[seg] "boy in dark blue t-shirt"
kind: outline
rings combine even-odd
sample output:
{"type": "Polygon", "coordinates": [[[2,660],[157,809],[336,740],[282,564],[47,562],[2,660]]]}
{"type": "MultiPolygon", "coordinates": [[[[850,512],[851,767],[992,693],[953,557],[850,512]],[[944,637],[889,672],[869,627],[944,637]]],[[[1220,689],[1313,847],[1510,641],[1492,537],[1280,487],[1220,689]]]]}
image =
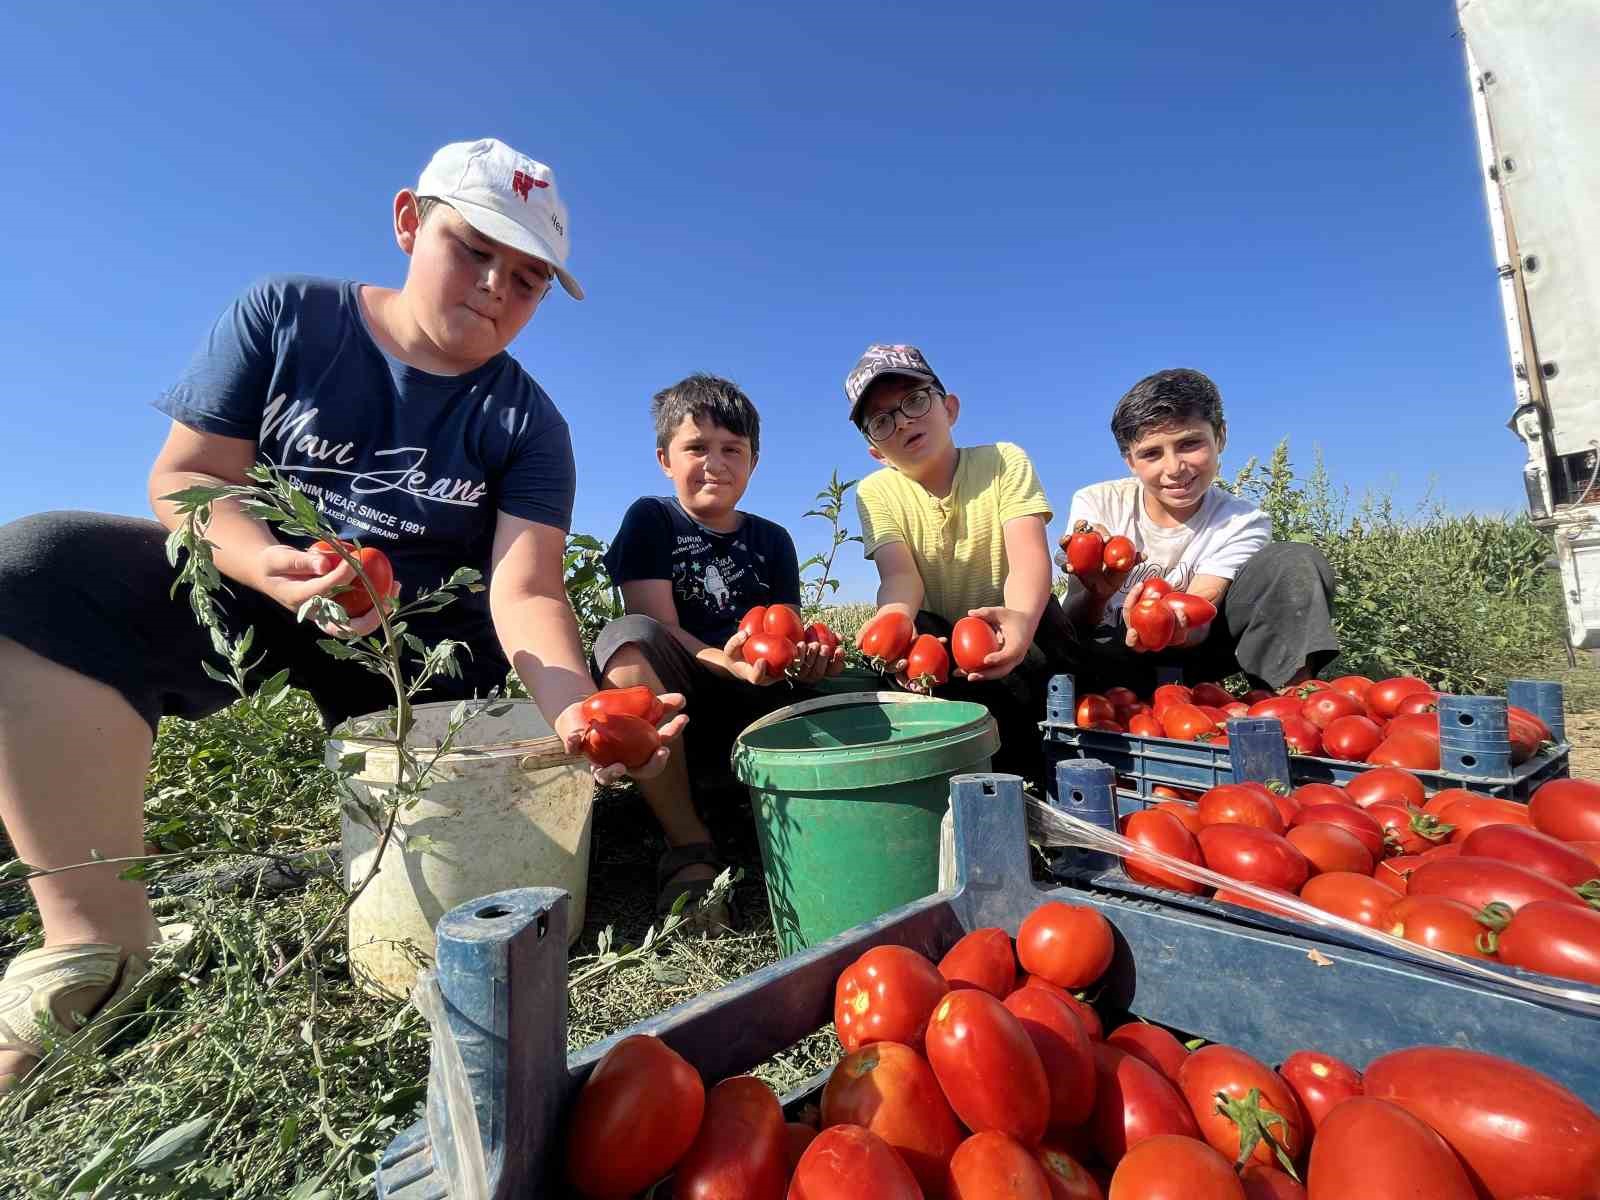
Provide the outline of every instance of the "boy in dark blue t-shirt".
{"type": "MultiPolygon", "coordinates": [[[[487,592],[412,621],[409,631],[430,642],[450,636],[470,646],[459,678],[440,674],[418,701],[481,695],[504,681],[509,661],[570,753],[582,748],[582,702],[594,689],[563,583],[565,539],[573,502],[574,468],[567,425],[548,397],[506,351],[557,279],[576,300],[583,293],[566,268],[569,223],[550,169],[494,139],[445,146],[393,204],[393,237],[410,260],[403,288],[290,277],[270,278],[249,288],[220,318],[176,385],[156,405],[173,420],[148,478],[157,522],[89,513],[45,513],[0,526],[0,815],[21,859],[44,869],[143,852],[142,790],[160,717],[203,717],[234,700],[232,688],[202,669],[213,648],[173,585],[163,542],[183,518],[164,497],[191,485],[243,481],[253,465],[272,464],[315,501],[340,534],[386,550],[403,596],[435,587],[461,565],[484,572],[487,592]],[[91,732],[95,753],[81,752],[83,730],[91,732]]],[[[154,948],[181,939],[182,930],[157,928],[144,887],[108,864],[33,878],[46,946],[15,957],[0,980],[0,1093],[43,1056],[53,1015],[68,1028],[135,993],[154,948]]],[[[216,504],[206,532],[230,591],[221,601],[232,628],[254,627],[258,679],[285,668],[332,722],[393,703],[387,683],[356,665],[336,660],[315,644],[322,635],[365,636],[379,625],[378,609],[320,631],[296,619],[306,600],[347,587],[355,573],[337,557],[280,541],[277,531],[231,502],[216,504]]],[[[661,732],[674,737],[685,721],[674,715],[661,732]]],[[[664,750],[636,774],[662,770],[664,750]]],[[[669,716],[683,702],[663,696],[669,716]]]]}
{"type": "MultiPolygon", "coordinates": [[[[674,486],[672,497],[644,497],[631,504],[604,561],[614,583],[622,590],[627,615],[608,624],[595,643],[595,664],[606,686],[647,685],[657,692],[682,693],[689,717],[683,754],[673,753],[660,773],[638,784],[669,845],[657,866],[658,908],[666,912],[680,894],[702,895],[722,866],[708,829],[694,806],[689,764],[725,764],[734,738],[751,719],[803,697],[766,672],[764,663],[750,664],[740,657],[746,637],[737,626],[752,606],[800,605],[799,566],[793,542],[783,526],[737,509],[759,456],[759,415],[746,396],[732,382],[698,373],[658,393],[652,401],[659,464],[674,486]]],[[[844,651],[805,641],[790,676],[802,686],[843,669],[844,651]]]]}

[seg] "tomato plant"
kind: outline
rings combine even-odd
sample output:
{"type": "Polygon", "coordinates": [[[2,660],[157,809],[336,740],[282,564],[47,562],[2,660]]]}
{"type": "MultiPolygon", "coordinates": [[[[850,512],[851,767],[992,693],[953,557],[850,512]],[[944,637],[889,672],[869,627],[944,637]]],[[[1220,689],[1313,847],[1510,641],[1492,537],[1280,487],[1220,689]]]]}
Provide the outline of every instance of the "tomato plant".
{"type": "Polygon", "coordinates": [[[1523,968],[1578,981],[1600,985],[1600,911],[1555,901],[1534,901],[1523,906],[1496,939],[1496,952],[1500,960],[1523,968]]]}
{"type": "Polygon", "coordinates": [[[1024,986],[1013,992],[1004,1002],[1005,1008],[1020,1021],[1037,1051],[1047,1079],[1049,1096],[1049,1128],[1064,1128],[1081,1124],[1088,1119],[1092,1110],[1095,1082],[1092,1043],[1079,1019],[1068,1005],[1056,995],[1041,988],[1024,986]]]}
{"type": "MultiPolygon", "coordinates": [[[[340,545],[355,558],[361,571],[366,577],[365,583],[358,577],[354,583],[329,595],[329,599],[338,602],[351,618],[363,616],[374,608],[374,596],[387,599],[394,585],[395,577],[391,560],[383,551],[374,547],[357,547],[354,543],[345,542],[340,545]]],[[[337,555],[334,545],[320,539],[309,547],[309,552],[337,555]]]]}
{"type": "Polygon", "coordinates": [[[1199,1139],[1200,1132],[1190,1108],[1175,1084],[1144,1062],[1102,1042],[1093,1048],[1096,1072],[1095,1104],[1090,1123],[1098,1155],[1104,1163],[1115,1167],[1131,1148],[1148,1138],[1167,1133],[1199,1139]]]}
{"type": "Polygon", "coordinates": [[[1242,881],[1296,893],[1309,876],[1309,864],[1304,855],[1283,837],[1268,830],[1239,825],[1219,825],[1203,828],[1198,839],[1206,867],[1242,881]]]}
{"type": "Polygon", "coordinates": [[[1238,784],[1220,784],[1206,791],[1199,802],[1198,811],[1202,825],[1233,824],[1249,825],[1282,834],[1286,826],[1281,814],[1270,794],[1238,784]]]}
{"type": "Polygon", "coordinates": [[[1600,841],[1600,784],[1581,779],[1559,779],[1544,783],[1535,791],[1528,805],[1528,812],[1533,826],[1540,831],[1564,841],[1600,841]]]}
{"type": "Polygon", "coordinates": [[[1323,1121],[1312,1144],[1307,1177],[1309,1200],[1478,1200],[1478,1194],[1449,1145],[1429,1125],[1397,1105],[1363,1096],[1349,1099],[1335,1107],[1323,1121]]]}
{"type": "Polygon", "coordinates": [[[653,725],[657,724],[664,714],[663,706],[653,691],[645,684],[625,688],[605,689],[594,693],[583,702],[581,713],[587,721],[602,715],[624,714],[643,720],[653,725]]]}
{"type": "Polygon", "coordinates": [[[825,1127],[847,1124],[865,1128],[896,1150],[928,1195],[939,1195],[951,1157],[965,1136],[929,1064],[911,1048],[896,1042],[880,1042],[848,1054],[832,1071],[821,1096],[821,1120],[825,1127]]]}
{"type": "Polygon", "coordinates": [[[905,674],[913,682],[925,687],[933,687],[949,682],[949,656],[944,646],[936,636],[929,634],[922,634],[915,639],[908,653],[905,674]]]}
{"type": "Polygon", "coordinates": [[[1374,684],[1368,692],[1366,702],[1373,713],[1386,718],[1391,718],[1397,715],[1399,703],[1408,695],[1423,693],[1431,694],[1434,690],[1426,681],[1416,677],[1403,676],[1386,679],[1374,684]]]}
{"type": "Polygon", "coordinates": [[[649,762],[660,745],[660,738],[655,725],[624,713],[604,714],[591,718],[582,737],[585,755],[597,766],[603,767],[620,764],[631,770],[641,768],[649,762]]]}
{"type": "Polygon", "coordinates": [[[1420,1047],[1385,1054],[1367,1065],[1364,1094],[1399,1106],[1438,1132],[1493,1197],[1541,1194],[1583,1200],[1594,1195],[1600,1176],[1600,1117],[1572,1092],[1534,1070],[1497,1056],[1455,1047],[1420,1047]],[[1528,1138],[1535,1129],[1539,1153],[1530,1155],[1528,1138]]]}
{"type": "Polygon", "coordinates": [[[956,664],[966,673],[981,672],[986,658],[1000,648],[994,627],[982,618],[968,615],[957,621],[952,630],[950,645],[956,664]]]}
{"type": "Polygon", "coordinates": [[[1102,564],[1105,570],[1115,574],[1131,570],[1138,562],[1138,552],[1132,540],[1120,535],[1116,535],[1107,539],[1102,554],[1102,564]]]}
{"type": "Polygon", "coordinates": [[[949,983],[952,988],[977,988],[999,999],[1005,997],[1013,988],[1017,967],[1009,933],[997,927],[986,927],[971,931],[958,940],[938,963],[938,971],[949,983]]]}
{"type": "Polygon", "coordinates": [[[1329,1112],[1344,1100],[1363,1094],[1363,1083],[1361,1074],[1342,1060],[1318,1051],[1302,1050],[1289,1055],[1281,1065],[1278,1073],[1290,1087],[1299,1103],[1305,1128],[1309,1131],[1319,1128],[1329,1112]]]}
{"type": "Polygon", "coordinates": [[[1021,1021],[989,993],[969,988],[950,992],[935,1010],[926,1033],[927,1058],[952,1108],[964,1124],[972,1131],[999,1130],[1032,1147],[1042,1139],[1048,1122],[1051,1100],[1048,1081],[1039,1055],[1021,1021]]]}
{"type": "Polygon", "coordinates": [[[1393,891],[1366,873],[1340,871],[1317,875],[1308,880],[1299,893],[1301,899],[1325,911],[1370,928],[1386,928],[1387,918],[1396,900],[1393,891]]]}
{"type": "Polygon", "coordinates": [[[1425,794],[1421,781],[1409,772],[1392,767],[1379,767],[1361,773],[1344,783],[1344,792],[1359,806],[1365,808],[1375,803],[1385,801],[1420,807],[1424,804],[1425,794]]]}
{"type": "Polygon", "coordinates": [[[1114,947],[1111,925],[1101,913],[1089,906],[1050,901],[1036,907],[1020,924],[1016,941],[1016,957],[1024,970],[1069,990],[1082,989],[1097,981],[1111,963],[1114,947]]]}
{"type": "Polygon", "coordinates": [[[670,1172],[696,1139],[705,1106],[705,1088],[695,1068],[655,1037],[633,1036],[622,1039],[601,1059],[583,1085],[572,1111],[566,1139],[566,1177],[578,1194],[596,1200],[623,1200],[646,1189],[670,1172]],[[627,1155],[616,1153],[619,1145],[630,1147],[627,1155]]]}
{"type": "Polygon", "coordinates": [[[1595,879],[1599,872],[1588,856],[1559,840],[1528,827],[1512,824],[1480,825],[1460,842],[1463,856],[1480,856],[1517,864],[1572,888],[1578,888],[1595,879]]]}
{"type": "Polygon", "coordinates": [[[867,950],[840,974],[835,986],[834,1017],[836,1031],[842,1048],[848,1053],[873,1042],[890,1041],[920,1048],[929,1016],[950,987],[946,979],[928,959],[907,947],[886,944],[867,950]]]}
{"type": "Polygon", "coordinates": [[[915,630],[911,618],[898,610],[881,611],[864,625],[857,638],[858,647],[876,669],[882,670],[900,661],[906,654],[915,636],[915,630]]]}
{"type": "Polygon", "coordinates": [[[776,1096],[766,1084],[752,1076],[736,1076],[716,1084],[706,1096],[702,1122],[696,1138],[673,1172],[673,1193],[675,1200],[783,1200],[789,1179],[788,1144],[783,1113],[776,1096]]]}
{"type": "Polygon", "coordinates": [[[912,1172],[896,1152],[878,1136],[857,1125],[843,1124],[824,1129],[810,1144],[797,1165],[786,1200],[923,1200],[923,1192],[912,1172]]]}
{"type": "Polygon", "coordinates": [[[1279,1160],[1271,1143],[1276,1142],[1291,1163],[1298,1159],[1308,1140],[1298,1101],[1289,1085],[1265,1064],[1238,1049],[1223,1045],[1207,1045],[1190,1054],[1181,1067],[1178,1086],[1194,1115],[1204,1140],[1230,1162],[1251,1161],[1270,1166],[1279,1160]]]}
{"type": "Polygon", "coordinates": [[[1150,1137],[1132,1148],[1117,1165],[1112,1177],[1109,1200],[1246,1200],[1244,1189],[1228,1159],[1203,1142],[1179,1135],[1165,1134],[1150,1137]]]}
{"type": "MultiPolygon", "coordinates": [[[[1153,809],[1130,814],[1123,830],[1124,836],[1146,848],[1203,866],[1204,860],[1194,834],[1171,812],[1153,809]]],[[[1178,875],[1149,860],[1130,855],[1123,863],[1126,872],[1133,881],[1151,886],[1168,888],[1189,894],[1203,894],[1207,889],[1205,885],[1178,875]]]]}
{"type": "Polygon", "coordinates": [[[1374,857],[1351,831],[1324,821],[1291,827],[1285,836],[1306,858],[1316,874],[1335,872],[1358,872],[1370,876],[1374,869],[1374,857]]]}

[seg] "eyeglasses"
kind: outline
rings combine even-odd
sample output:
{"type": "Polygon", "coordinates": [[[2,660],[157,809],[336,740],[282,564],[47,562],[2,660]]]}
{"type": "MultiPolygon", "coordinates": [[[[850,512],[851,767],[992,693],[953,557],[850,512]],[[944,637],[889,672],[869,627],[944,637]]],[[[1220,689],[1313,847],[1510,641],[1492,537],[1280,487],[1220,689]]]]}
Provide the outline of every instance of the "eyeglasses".
{"type": "Polygon", "coordinates": [[[877,413],[865,423],[864,430],[869,440],[879,443],[889,440],[894,434],[898,425],[898,415],[902,414],[910,421],[921,417],[929,412],[936,397],[942,394],[932,387],[922,387],[905,394],[895,408],[877,413]]]}

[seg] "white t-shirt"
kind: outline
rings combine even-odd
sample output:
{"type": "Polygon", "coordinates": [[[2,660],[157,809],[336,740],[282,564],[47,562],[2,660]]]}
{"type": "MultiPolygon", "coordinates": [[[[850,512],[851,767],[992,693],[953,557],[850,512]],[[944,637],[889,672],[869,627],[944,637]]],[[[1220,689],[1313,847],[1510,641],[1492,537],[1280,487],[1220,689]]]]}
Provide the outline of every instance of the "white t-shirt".
{"type": "Polygon", "coordinates": [[[1127,536],[1146,559],[1132,570],[1125,586],[1106,603],[1105,620],[1118,623],[1128,588],[1156,575],[1163,576],[1177,590],[1185,590],[1196,576],[1205,575],[1231,580],[1256,552],[1270,541],[1271,519],[1265,512],[1218,487],[1210,488],[1197,512],[1186,522],[1170,529],[1155,525],[1144,510],[1141,485],[1135,477],[1129,477],[1080,488],[1072,498],[1067,527],[1069,531],[1081,520],[1106,528],[1111,535],[1127,536]]]}

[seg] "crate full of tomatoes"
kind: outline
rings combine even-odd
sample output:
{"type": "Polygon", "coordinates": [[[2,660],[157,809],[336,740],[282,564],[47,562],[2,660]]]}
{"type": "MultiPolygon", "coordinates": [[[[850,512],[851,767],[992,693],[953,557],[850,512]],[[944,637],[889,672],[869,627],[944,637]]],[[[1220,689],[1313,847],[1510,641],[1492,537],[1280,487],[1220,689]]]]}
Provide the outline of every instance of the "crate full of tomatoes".
{"type": "Polygon", "coordinates": [[[1343,783],[1369,766],[1394,766],[1416,773],[1433,787],[1461,786],[1493,794],[1525,799],[1540,782],[1566,774],[1569,751],[1564,735],[1560,685],[1546,681],[1512,680],[1507,698],[1443,695],[1419,677],[1400,677],[1376,681],[1359,676],[1301,682],[1272,693],[1259,688],[1237,695],[1214,683],[1159,685],[1148,698],[1117,686],[1100,693],[1079,693],[1071,676],[1057,676],[1051,683],[1044,733],[1045,744],[1057,757],[1079,755],[1113,764],[1129,790],[1146,796],[1157,783],[1201,789],[1232,780],[1239,721],[1275,721],[1280,728],[1292,782],[1343,783]]]}
{"type": "MultiPolygon", "coordinates": [[[[564,895],[545,888],[498,894],[453,911],[440,922],[438,967],[449,1031],[434,1036],[435,1065],[459,1049],[493,1195],[820,1200],[909,1197],[1105,1200],[1402,1200],[1600,1200],[1600,1084],[1588,1060],[1600,1020],[1571,1023],[1517,1000],[1462,989],[1410,964],[1139,901],[1035,884],[1030,876],[1026,800],[1016,777],[979,775],[952,780],[955,885],[566,1055],[564,895]],[[750,1073],[763,1061],[830,1023],[836,1061],[808,1083],[781,1098],[750,1073]]],[[[428,1119],[399,1136],[380,1162],[380,1200],[437,1197],[446,1165],[467,1159],[449,1142],[463,1126],[431,1085],[428,1119]]]]}

